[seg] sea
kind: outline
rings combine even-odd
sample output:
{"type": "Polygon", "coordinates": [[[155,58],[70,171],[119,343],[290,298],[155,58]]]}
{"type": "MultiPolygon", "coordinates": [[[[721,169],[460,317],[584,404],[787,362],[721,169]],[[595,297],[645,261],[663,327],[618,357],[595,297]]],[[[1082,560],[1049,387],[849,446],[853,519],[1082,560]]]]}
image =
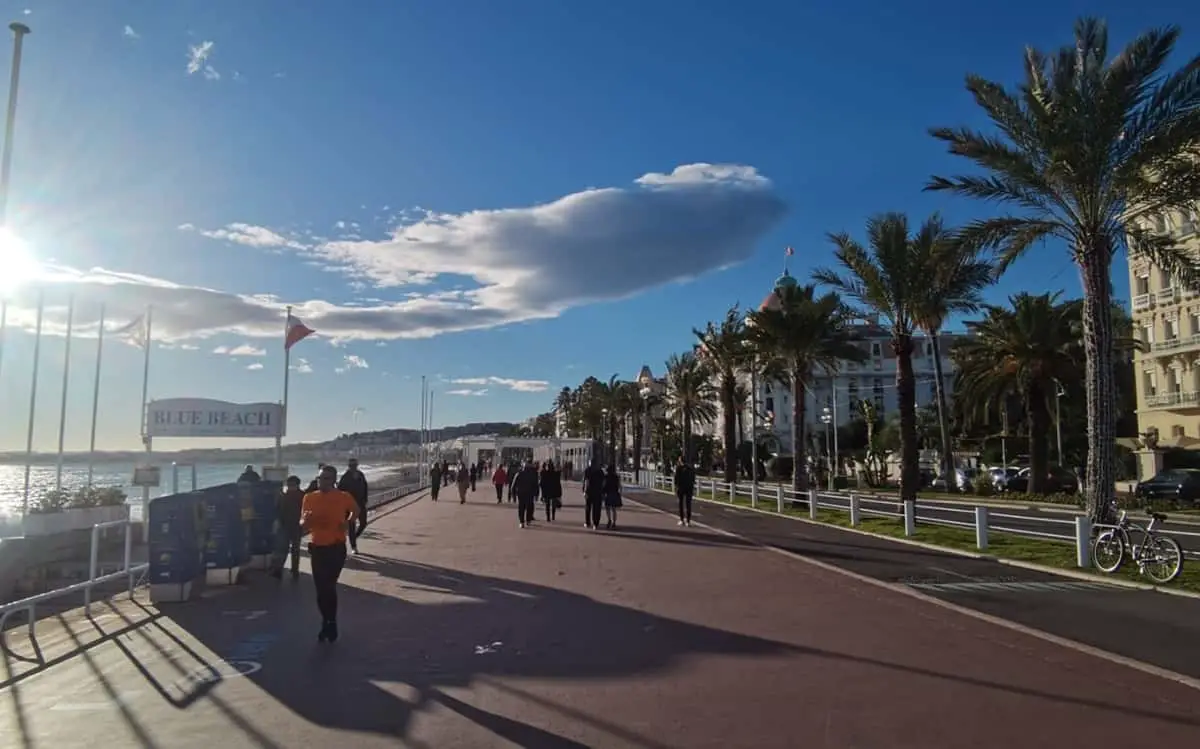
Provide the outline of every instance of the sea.
{"type": "MultiPolygon", "coordinates": [[[[20,516],[24,497],[25,469],[24,465],[0,465],[0,516],[20,516]]],[[[93,470],[93,485],[102,488],[114,487],[123,489],[131,498],[141,498],[141,489],[130,485],[135,467],[134,463],[105,463],[96,463],[93,470]]],[[[196,490],[235,481],[245,468],[246,463],[196,463],[196,490]]],[[[55,465],[30,465],[30,502],[55,488],[57,470],[55,465]]],[[[88,467],[86,463],[64,463],[61,486],[69,492],[87,486],[88,467]]],[[[406,469],[406,465],[397,464],[365,465],[360,466],[369,481],[406,469]]],[[[160,463],[162,485],[151,490],[151,497],[172,494],[173,476],[172,463],[160,463]]],[[[178,491],[193,490],[191,465],[178,467],[178,491]]],[[[316,465],[292,468],[305,482],[316,474],[316,465]]]]}

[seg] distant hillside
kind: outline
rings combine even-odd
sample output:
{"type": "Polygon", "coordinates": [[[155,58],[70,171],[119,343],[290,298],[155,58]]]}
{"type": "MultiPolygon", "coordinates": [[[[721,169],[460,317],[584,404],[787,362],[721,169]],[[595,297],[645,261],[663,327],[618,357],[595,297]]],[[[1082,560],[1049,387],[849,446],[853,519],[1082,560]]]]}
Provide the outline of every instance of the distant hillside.
{"type": "MultiPolygon", "coordinates": [[[[513,434],[519,425],[506,422],[484,422],[482,423],[470,423],[458,426],[441,427],[435,431],[435,435],[443,440],[455,439],[461,437],[476,435],[496,434],[501,436],[513,434]]],[[[420,437],[419,430],[403,428],[344,434],[339,436],[337,440],[352,440],[379,444],[414,445],[419,443],[420,437]]],[[[319,448],[320,444],[311,446],[319,448]]]]}

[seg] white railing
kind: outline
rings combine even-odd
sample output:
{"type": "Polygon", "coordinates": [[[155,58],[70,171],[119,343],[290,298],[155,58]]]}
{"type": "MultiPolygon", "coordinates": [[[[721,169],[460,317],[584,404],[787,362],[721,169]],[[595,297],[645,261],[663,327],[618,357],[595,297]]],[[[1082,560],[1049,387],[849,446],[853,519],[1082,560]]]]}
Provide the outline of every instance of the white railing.
{"type": "Polygon", "coordinates": [[[426,486],[422,483],[416,482],[402,485],[378,492],[372,493],[368,502],[368,508],[372,508],[377,507],[418,491],[426,486]]]}
{"type": "Polygon", "coordinates": [[[1150,308],[1153,296],[1149,293],[1135,295],[1132,300],[1132,306],[1134,311],[1141,311],[1150,308]]]}
{"type": "Polygon", "coordinates": [[[131,597],[140,580],[149,571],[148,563],[132,565],[132,542],[131,523],[127,518],[95,524],[92,528],[88,579],[74,584],[0,605],[0,641],[4,635],[4,625],[9,615],[22,611],[27,612],[27,625],[29,636],[33,638],[37,617],[38,604],[80,592],[84,593],[85,611],[89,615],[93,588],[99,585],[124,578],[128,580],[128,591],[131,597]],[[123,567],[115,572],[99,575],[99,546],[100,530],[120,526],[125,528],[123,567]]]}
{"type": "MultiPolygon", "coordinates": [[[[864,517],[880,517],[903,521],[905,536],[915,536],[918,524],[974,530],[976,548],[982,552],[988,549],[990,533],[1002,533],[1042,540],[1075,544],[1077,566],[1085,568],[1091,566],[1090,553],[1093,526],[1089,518],[1067,507],[1062,509],[1072,517],[1053,517],[1037,512],[1022,513],[1018,509],[988,505],[973,506],[969,497],[959,500],[922,499],[917,503],[908,502],[901,504],[898,497],[860,492],[815,490],[799,492],[783,485],[748,482],[733,484],[707,477],[697,477],[697,499],[705,492],[716,502],[731,504],[743,499],[751,508],[770,510],[781,513],[799,506],[806,508],[810,519],[817,520],[820,509],[848,513],[851,527],[858,526],[864,517]]],[[[623,474],[623,481],[659,491],[674,493],[673,477],[642,471],[638,482],[631,473],[623,474]]],[[[1156,531],[1179,540],[1186,558],[1200,558],[1200,533],[1172,529],[1156,531]]]]}

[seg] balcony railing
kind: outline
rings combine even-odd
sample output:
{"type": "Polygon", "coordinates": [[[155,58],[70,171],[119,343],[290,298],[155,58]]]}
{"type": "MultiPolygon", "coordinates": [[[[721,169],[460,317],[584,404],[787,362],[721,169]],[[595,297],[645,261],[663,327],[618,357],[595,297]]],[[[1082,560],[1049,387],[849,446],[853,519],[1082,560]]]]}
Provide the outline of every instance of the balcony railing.
{"type": "Polygon", "coordinates": [[[1147,293],[1134,296],[1132,302],[1133,311],[1142,311],[1150,308],[1152,304],[1152,294],[1147,293]]]}
{"type": "Polygon", "coordinates": [[[1155,353],[1166,352],[1181,349],[1185,350],[1194,347],[1200,346],[1200,333],[1187,336],[1178,337],[1162,341],[1153,342],[1151,345],[1151,351],[1155,353]]]}
{"type": "Polygon", "coordinates": [[[1160,290],[1156,294],[1156,300],[1158,304],[1169,304],[1179,300],[1179,294],[1175,286],[1170,286],[1160,290]]]}
{"type": "Polygon", "coordinates": [[[1156,408],[1182,406],[1193,406],[1200,403],[1200,391],[1178,391],[1169,393],[1147,396],[1146,401],[1147,407],[1156,408]]]}

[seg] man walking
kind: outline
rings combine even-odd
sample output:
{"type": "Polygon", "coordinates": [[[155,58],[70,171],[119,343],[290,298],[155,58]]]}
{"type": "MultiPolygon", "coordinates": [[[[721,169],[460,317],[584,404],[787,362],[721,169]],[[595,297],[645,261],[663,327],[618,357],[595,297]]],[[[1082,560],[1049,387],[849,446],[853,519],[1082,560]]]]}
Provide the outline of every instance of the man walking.
{"type": "Polygon", "coordinates": [[[356,520],[356,525],[348,529],[348,539],[352,553],[357,553],[357,538],[365,530],[367,523],[366,517],[369,492],[368,483],[363,473],[359,470],[357,459],[351,458],[348,462],[348,467],[338,483],[337,488],[351,495],[359,507],[355,514],[356,520]]]}
{"type": "Polygon", "coordinates": [[[674,477],[674,484],[677,497],[679,518],[678,525],[683,526],[690,526],[696,478],[694,469],[681,455],[678,459],[674,477]]]}
{"type": "Polygon", "coordinates": [[[347,555],[346,543],[348,530],[358,510],[358,503],[349,493],[335,488],[337,473],[333,466],[324,466],[318,477],[319,489],[303,496],[301,512],[301,529],[311,534],[308,548],[312,575],[316,592],[316,602],[323,623],[317,637],[319,642],[335,642],[338,638],[338,605],[337,586],[347,555]]]}
{"type": "Polygon", "coordinates": [[[583,479],[583,491],[585,498],[585,527],[594,530],[598,528],[604,499],[604,491],[605,475],[597,460],[593,459],[589,466],[585,469],[583,479]]]}
{"type": "Polygon", "coordinates": [[[521,528],[525,528],[528,524],[532,523],[536,499],[539,489],[539,476],[537,470],[528,459],[514,478],[511,491],[516,497],[518,506],[519,524],[521,528]]]}
{"type": "Polygon", "coordinates": [[[305,493],[301,488],[301,479],[294,475],[288,477],[284,488],[277,497],[276,506],[276,544],[272,562],[271,575],[277,579],[282,579],[284,567],[289,555],[291,559],[290,569],[293,580],[299,578],[299,570],[301,531],[300,525],[302,504],[305,493]]]}
{"type": "Polygon", "coordinates": [[[478,463],[471,463],[469,471],[469,480],[471,493],[476,491],[476,486],[480,471],[480,467],[478,463]]]}

